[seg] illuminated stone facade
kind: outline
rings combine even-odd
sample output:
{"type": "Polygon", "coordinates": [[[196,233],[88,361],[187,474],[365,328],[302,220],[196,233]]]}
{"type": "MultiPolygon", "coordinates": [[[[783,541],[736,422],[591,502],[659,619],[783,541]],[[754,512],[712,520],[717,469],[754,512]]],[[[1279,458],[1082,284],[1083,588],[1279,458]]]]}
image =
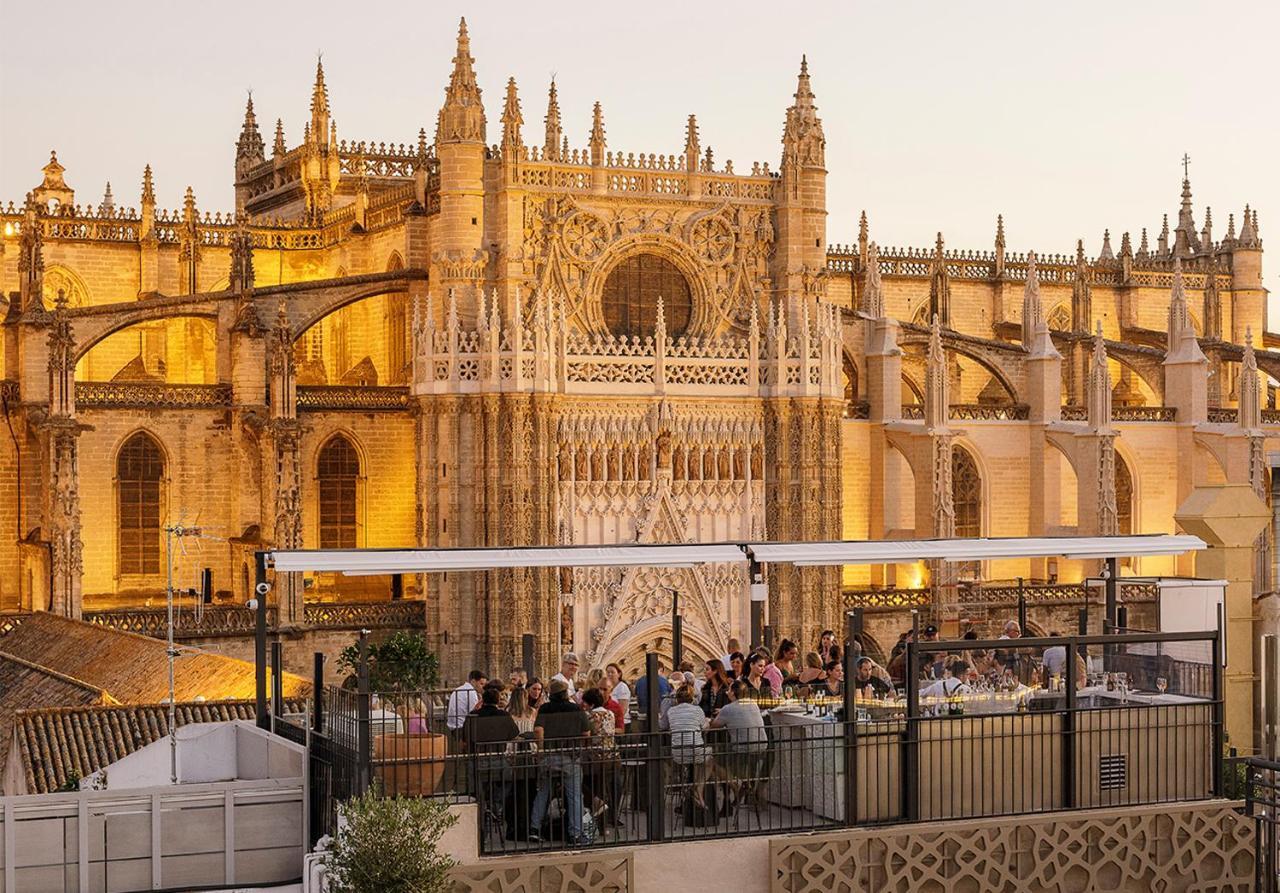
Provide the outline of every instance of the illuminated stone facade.
{"type": "MultiPolygon", "coordinates": [[[[783,126],[781,165],[736,170],[704,147],[692,115],[678,155],[628,154],[609,147],[602,107],[595,105],[586,147],[572,148],[552,83],[540,140],[526,142],[522,103],[511,80],[497,127],[489,127],[464,24],[434,132],[400,145],[339,139],[320,66],[302,139],[290,147],[280,120],[268,146],[250,100],[235,151],[236,211],[203,213],[190,189],[181,210],[158,210],[148,167],[138,209],[79,203],[55,157],[24,204],[4,208],[0,289],[6,296],[4,410],[13,435],[0,441],[0,521],[13,537],[0,545],[0,608],[82,612],[148,604],[165,585],[160,528],[167,519],[197,522],[220,539],[190,542],[176,563],[182,587],[210,566],[219,600],[233,606],[248,598],[253,551],[264,546],[434,546],[1169,531],[1175,507],[1197,482],[1248,481],[1263,493],[1262,448],[1271,423],[1261,373],[1280,374],[1280,355],[1269,348],[1256,214],[1249,211],[1219,241],[1192,220],[1188,185],[1176,229],[1087,259],[1006,253],[1002,223],[992,253],[874,248],[864,216],[857,246],[827,246],[826,142],[805,63],[783,126]]],[[[709,567],[660,571],[503,571],[401,581],[405,598],[426,600],[425,625],[451,667],[515,662],[522,632],[536,633],[543,666],[561,646],[634,667],[645,648],[670,649],[670,590],[681,592],[688,651],[714,655],[749,626],[746,581],[739,568],[709,567]]],[[[850,568],[843,584],[832,570],[777,568],[770,573],[770,624],[808,642],[850,603],[902,605],[915,597],[855,591],[1015,577],[1075,582],[1088,568],[1038,561],[959,568],[850,568]]],[[[390,580],[320,576],[283,580],[277,591],[280,626],[305,626],[308,604],[388,599],[390,580]]],[[[1152,559],[1132,571],[1189,570],[1152,559]]]]}

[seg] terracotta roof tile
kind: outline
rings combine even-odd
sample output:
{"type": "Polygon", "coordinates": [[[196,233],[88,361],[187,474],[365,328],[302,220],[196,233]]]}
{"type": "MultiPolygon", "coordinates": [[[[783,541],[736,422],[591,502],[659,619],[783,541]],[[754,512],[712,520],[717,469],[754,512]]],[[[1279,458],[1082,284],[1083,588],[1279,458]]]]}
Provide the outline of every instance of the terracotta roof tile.
{"type": "MultiPolygon", "coordinates": [[[[20,753],[28,794],[54,792],[165,736],[168,732],[167,709],[165,704],[60,707],[19,711],[13,718],[14,735],[20,753]]],[[[253,720],[256,706],[252,701],[224,701],[220,702],[180,703],[176,706],[177,725],[235,720],[253,720]]],[[[286,710],[303,710],[303,705],[297,701],[286,704],[286,710]]]]}
{"type": "MultiPolygon", "coordinates": [[[[120,703],[155,703],[168,699],[166,643],[158,639],[78,621],[45,612],[21,615],[8,631],[0,627],[0,651],[105,692],[120,703]]],[[[183,645],[175,666],[176,697],[178,701],[244,699],[255,697],[254,667],[250,662],[183,645]]],[[[304,697],[311,687],[306,679],[293,674],[283,674],[284,697],[304,697]]]]}

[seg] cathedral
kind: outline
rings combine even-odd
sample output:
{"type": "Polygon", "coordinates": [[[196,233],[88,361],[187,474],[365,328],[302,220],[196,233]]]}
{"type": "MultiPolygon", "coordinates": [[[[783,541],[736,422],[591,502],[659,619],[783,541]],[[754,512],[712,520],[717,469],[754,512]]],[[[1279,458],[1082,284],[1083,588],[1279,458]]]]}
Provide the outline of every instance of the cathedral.
{"type": "MultiPolygon", "coordinates": [[[[342,137],[319,63],[302,132],[260,126],[250,97],[234,152],[235,209],[210,213],[188,188],[181,209],[159,209],[149,166],[136,209],[117,204],[108,185],[99,204],[80,201],[55,154],[26,198],[0,208],[0,292],[5,298],[2,400],[8,436],[0,438],[0,526],[0,611],[46,611],[145,632],[162,605],[171,555],[176,586],[193,589],[207,567],[211,599],[186,606],[194,638],[244,641],[255,551],[265,548],[433,547],[1173,532],[1173,512],[1197,484],[1231,481],[1267,496],[1266,438],[1280,433],[1271,382],[1280,376],[1280,336],[1268,333],[1257,214],[1247,207],[1216,236],[1208,208],[1197,221],[1187,178],[1174,221],[1058,254],[1007,251],[1002,219],[989,249],[877,247],[864,213],[855,245],[827,244],[826,143],[807,64],[802,60],[775,167],[718,160],[689,114],[679,154],[635,153],[611,146],[599,102],[583,145],[565,130],[553,80],[536,139],[514,80],[487,114],[464,21],[435,127],[402,144],[342,137]],[[166,528],[179,522],[202,529],[170,550],[166,528]]],[[[750,628],[750,582],[740,567],[518,570],[398,578],[281,574],[271,599],[277,634],[304,638],[410,604],[447,669],[518,663],[523,633],[535,634],[541,666],[571,647],[591,666],[615,661],[636,669],[646,651],[670,652],[672,595],[679,593],[686,653],[716,656],[750,628]]],[[[852,605],[880,611],[886,638],[912,607],[954,620],[961,602],[1019,577],[1052,594],[1095,571],[1086,561],[1022,560],[939,567],[770,568],[769,627],[807,643],[852,605]]],[[[1146,558],[1124,567],[1134,577],[1191,572],[1184,559],[1146,558]]]]}

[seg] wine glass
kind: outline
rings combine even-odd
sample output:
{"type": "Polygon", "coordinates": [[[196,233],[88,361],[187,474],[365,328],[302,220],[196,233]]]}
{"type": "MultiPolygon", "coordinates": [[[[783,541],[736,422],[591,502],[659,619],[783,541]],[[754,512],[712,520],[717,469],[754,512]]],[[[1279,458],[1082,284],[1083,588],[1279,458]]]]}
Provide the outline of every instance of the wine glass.
{"type": "Polygon", "coordinates": [[[1168,679],[1164,677],[1157,677],[1155,681],[1156,688],[1159,694],[1163,695],[1167,691],[1168,685],[1168,679]]]}

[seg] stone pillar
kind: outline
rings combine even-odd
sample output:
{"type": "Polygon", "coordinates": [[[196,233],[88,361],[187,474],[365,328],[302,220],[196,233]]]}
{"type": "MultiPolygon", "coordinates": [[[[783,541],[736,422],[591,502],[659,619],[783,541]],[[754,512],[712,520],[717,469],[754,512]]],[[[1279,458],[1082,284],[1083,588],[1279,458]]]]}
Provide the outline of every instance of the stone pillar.
{"type": "Polygon", "coordinates": [[[1255,643],[1253,594],[1254,548],[1258,536],[1270,521],[1270,510],[1247,483],[1197,487],[1175,512],[1175,521],[1183,530],[1204,540],[1210,548],[1195,554],[1195,570],[1198,577],[1225,580],[1225,633],[1227,648],[1227,662],[1225,682],[1225,727],[1229,743],[1247,753],[1253,748],[1256,737],[1254,648],[1255,643]]]}

